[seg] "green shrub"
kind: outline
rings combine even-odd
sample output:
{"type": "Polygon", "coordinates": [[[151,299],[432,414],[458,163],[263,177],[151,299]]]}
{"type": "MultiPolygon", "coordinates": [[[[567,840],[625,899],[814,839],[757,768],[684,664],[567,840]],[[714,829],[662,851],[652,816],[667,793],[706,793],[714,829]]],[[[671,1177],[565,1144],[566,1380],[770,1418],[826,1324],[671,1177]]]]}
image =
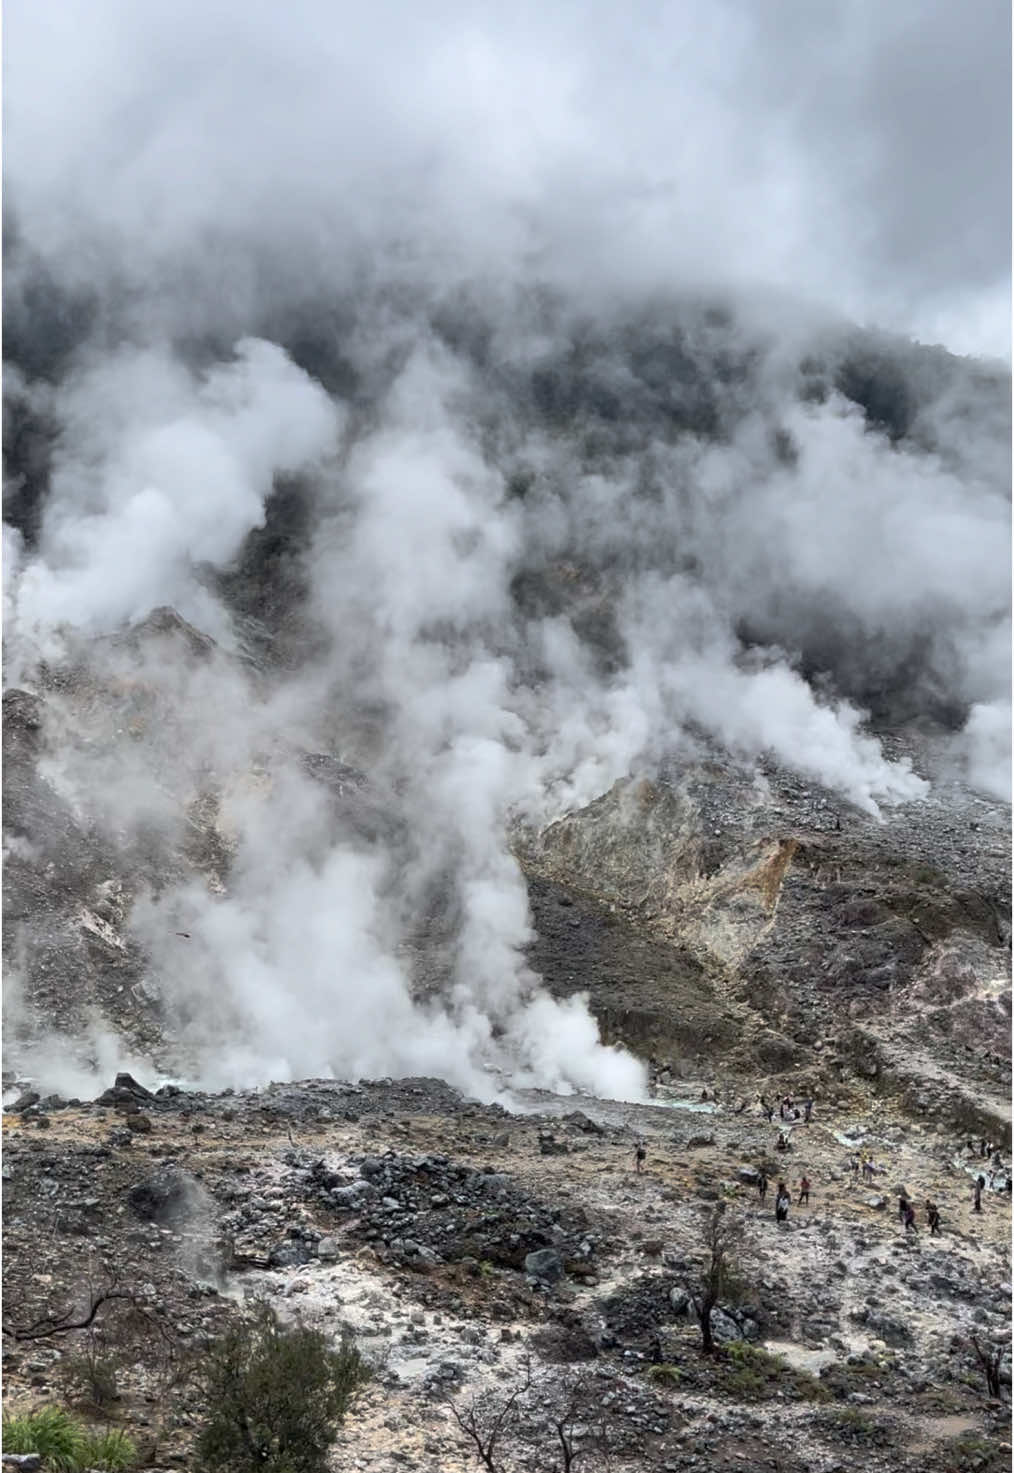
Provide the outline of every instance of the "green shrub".
{"type": "Polygon", "coordinates": [[[794,1400],[824,1401],[830,1399],[830,1394],[816,1377],[804,1370],[798,1370],[789,1365],[783,1357],[744,1341],[732,1341],[723,1346],[725,1365],[720,1387],[726,1393],[740,1400],[764,1400],[779,1396],[794,1400]]]}
{"type": "Polygon", "coordinates": [[[136,1449],[130,1438],[120,1430],[92,1431],[59,1408],[46,1408],[16,1418],[5,1416],[3,1420],[3,1451],[10,1453],[39,1453],[45,1468],[57,1470],[61,1473],[81,1473],[85,1470],[101,1470],[105,1473],[119,1473],[134,1466],[137,1459],[136,1449]]]}
{"type": "Polygon", "coordinates": [[[731,1371],[724,1380],[724,1389],[738,1400],[750,1401],[765,1398],[770,1394],[767,1379],[754,1371],[744,1367],[731,1371]]]}
{"type": "Polygon", "coordinates": [[[82,1426],[60,1408],[46,1408],[18,1417],[3,1417],[3,1451],[13,1453],[39,1453],[45,1466],[64,1473],[72,1473],[83,1465],[80,1459],[84,1435],[82,1426]]]}
{"type": "Polygon", "coordinates": [[[100,1432],[88,1432],[84,1434],[80,1452],[80,1468],[85,1469],[103,1470],[103,1473],[116,1473],[133,1468],[137,1460],[137,1451],[134,1443],[125,1433],[117,1429],[100,1432]]]}
{"type": "Polygon", "coordinates": [[[648,1378],[657,1383],[675,1385],[680,1382],[682,1373],[679,1367],[670,1363],[654,1364],[649,1367],[647,1372],[648,1378]]]}
{"type": "Polygon", "coordinates": [[[324,1473],[340,1425],[359,1387],[369,1378],[369,1371],[350,1342],[333,1351],[325,1335],[302,1327],[285,1328],[268,1306],[261,1305],[246,1319],[211,1344],[198,1371],[206,1397],[205,1421],[196,1444],[198,1466],[212,1473],[324,1473]]]}

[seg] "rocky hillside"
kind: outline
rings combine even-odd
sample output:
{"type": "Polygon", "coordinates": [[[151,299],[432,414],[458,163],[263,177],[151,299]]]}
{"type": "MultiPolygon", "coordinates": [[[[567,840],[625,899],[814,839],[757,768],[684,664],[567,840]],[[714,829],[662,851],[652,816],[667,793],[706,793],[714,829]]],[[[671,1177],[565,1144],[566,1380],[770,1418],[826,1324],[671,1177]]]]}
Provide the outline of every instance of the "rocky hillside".
{"type": "Polygon", "coordinates": [[[201,1401],[178,1368],[247,1301],[262,1299],[332,1335],[351,1330],[376,1370],[344,1429],[333,1466],[365,1473],[455,1473],[478,1465],[453,1416],[475,1409],[481,1428],[525,1385],[501,1448],[505,1469],[547,1472],[559,1451],[553,1420],[562,1421],[578,1467],[596,1470],[786,1469],[1001,1470],[1009,1461],[1009,1407],[988,1397],[969,1337],[988,1348],[1008,1331],[1010,1314],[1010,1199],[996,1153],[982,1215],[972,1212],[971,1174],[988,1165],[946,1126],[900,1120],[872,1090],[843,1108],[818,1100],[811,1122],[790,1127],[791,1152],[774,1150],[778,1131],[753,1104],[740,1114],[730,1099],[694,1106],[695,1078],[644,1107],[528,1096],[511,1111],[470,1102],[437,1081],[315,1082],[213,1096],[163,1086],[153,1094],[126,1074],[92,1103],[24,1095],[4,1117],[4,1376],[8,1406],[84,1397],[80,1356],[88,1350],[114,1379],[116,1400],[100,1415],[132,1431],[147,1469],[187,1468],[201,1401]],[[735,1228],[738,1283],[711,1316],[720,1354],[705,1358],[691,1307],[703,1267],[705,1226],[720,1203],[735,1228]],[[92,1293],[128,1291],[130,1305],[108,1302],[91,1330],[34,1339],[31,1327],[54,1313],[82,1319],[92,1293]],[[779,1177],[794,1191],[788,1222],[776,1225],[771,1199],[779,1177]],[[896,1217],[902,1190],[918,1205],[918,1234],[908,1236],[896,1217]],[[855,1180],[848,1161],[861,1148],[875,1161],[872,1181],[855,1180]],[[941,1206],[942,1230],[930,1237],[921,1204],[931,1195],[941,1206]],[[635,1173],[634,1145],[646,1142],[645,1171],[635,1173]],[[756,1187],[761,1168],[772,1178],[766,1201],[756,1187]],[[809,1202],[796,1205],[803,1175],[812,1183],[809,1202]]]}

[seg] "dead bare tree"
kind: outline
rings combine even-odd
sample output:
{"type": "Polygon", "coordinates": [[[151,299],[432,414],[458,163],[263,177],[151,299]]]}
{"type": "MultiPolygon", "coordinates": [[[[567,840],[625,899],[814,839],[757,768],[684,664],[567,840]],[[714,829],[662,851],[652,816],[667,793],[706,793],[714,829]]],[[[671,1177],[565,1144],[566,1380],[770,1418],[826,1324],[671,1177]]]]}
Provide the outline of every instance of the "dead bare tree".
{"type": "Polygon", "coordinates": [[[596,1392],[584,1376],[564,1383],[564,1400],[549,1413],[549,1424],[560,1449],[561,1461],[555,1466],[554,1473],[573,1473],[579,1462],[588,1457],[596,1456],[599,1468],[607,1468],[609,1461],[609,1437],[605,1425],[598,1427],[594,1436],[581,1438],[579,1447],[578,1429],[584,1425],[588,1411],[594,1404],[596,1392]]]}
{"type": "Polygon", "coordinates": [[[688,1286],[692,1306],[701,1329],[703,1353],[710,1354],[715,1348],[711,1324],[711,1314],[722,1298],[734,1288],[739,1278],[738,1266],[735,1261],[734,1244],[739,1235],[737,1223],[725,1213],[725,1204],[720,1202],[709,1215],[705,1223],[703,1232],[705,1255],[704,1263],[696,1282],[688,1286]]]}
{"type": "Polygon", "coordinates": [[[601,1390],[584,1375],[566,1377],[561,1382],[546,1376],[534,1382],[530,1361],[526,1360],[523,1380],[507,1396],[496,1402],[472,1403],[465,1411],[448,1402],[458,1427],[471,1441],[477,1462],[489,1473],[506,1473],[513,1462],[511,1451],[525,1450],[530,1463],[532,1451],[539,1450],[541,1466],[549,1473],[574,1473],[593,1465],[601,1473],[610,1467],[610,1435],[604,1423],[595,1425],[595,1417],[600,1411],[601,1390]],[[524,1400],[530,1391],[534,1399],[527,1407],[524,1400]]]}
{"type": "Polygon", "coordinates": [[[515,1417],[518,1401],[530,1389],[532,1381],[530,1360],[526,1359],[524,1379],[497,1408],[484,1412],[475,1401],[463,1413],[451,1400],[447,1403],[459,1428],[472,1442],[478,1462],[490,1473],[506,1473],[505,1464],[496,1461],[497,1446],[515,1417]]]}
{"type": "Polygon", "coordinates": [[[83,1308],[68,1307],[57,1310],[48,1310],[33,1322],[20,1326],[7,1319],[2,1322],[2,1332],[16,1341],[23,1341],[49,1338],[89,1328],[105,1305],[112,1303],[127,1303],[148,1318],[154,1319],[132,1290],[112,1285],[103,1289],[90,1291],[83,1308]]]}
{"type": "MultiPolygon", "coordinates": [[[[975,1333],[969,1335],[969,1342],[986,1380],[988,1395],[996,1399],[1000,1399],[1003,1379],[1001,1371],[1002,1363],[1009,1349],[1008,1343],[1002,1340],[991,1344],[982,1344],[975,1333]]],[[[1005,1381],[1010,1384],[1009,1376],[1005,1381]]]]}

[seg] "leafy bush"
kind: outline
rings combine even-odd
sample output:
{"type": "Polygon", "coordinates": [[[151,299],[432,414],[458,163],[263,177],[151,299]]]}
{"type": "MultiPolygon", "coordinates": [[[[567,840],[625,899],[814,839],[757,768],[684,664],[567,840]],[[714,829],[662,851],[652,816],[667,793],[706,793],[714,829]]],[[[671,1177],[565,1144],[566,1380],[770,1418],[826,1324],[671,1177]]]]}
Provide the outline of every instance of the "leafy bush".
{"type": "Polygon", "coordinates": [[[133,1468],[137,1460],[137,1451],[134,1443],[124,1432],[115,1429],[102,1432],[87,1432],[82,1439],[79,1468],[101,1470],[105,1473],[116,1473],[133,1468]]]}
{"type": "Polygon", "coordinates": [[[339,1426],[359,1388],[370,1376],[356,1348],[347,1341],[334,1351],[323,1334],[302,1327],[284,1328],[268,1305],[261,1305],[246,1319],[211,1344],[199,1370],[208,1408],[197,1443],[198,1466],[215,1473],[324,1473],[339,1426]]]}
{"type": "Polygon", "coordinates": [[[71,1473],[84,1466],[81,1461],[84,1432],[83,1427],[60,1408],[46,1408],[18,1417],[3,1417],[3,1450],[12,1453],[39,1453],[45,1466],[66,1473],[71,1473]]]}
{"type": "Polygon", "coordinates": [[[680,1383],[682,1373],[678,1366],[670,1363],[652,1364],[648,1369],[647,1374],[650,1379],[657,1383],[675,1385],[680,1383]]]}
{"type": "Polygon", "coordinates": [[[732,1341],[723,1346],[726,1365],[721,1379],[721,1389],[739,1400],[767,1400],[776,1396],[796,1400],[824,1401],[829,1399],[830,1394],[818,1379],[810,1373],[790,1366],[783,1357],[744,1341],[732,1341]]]}

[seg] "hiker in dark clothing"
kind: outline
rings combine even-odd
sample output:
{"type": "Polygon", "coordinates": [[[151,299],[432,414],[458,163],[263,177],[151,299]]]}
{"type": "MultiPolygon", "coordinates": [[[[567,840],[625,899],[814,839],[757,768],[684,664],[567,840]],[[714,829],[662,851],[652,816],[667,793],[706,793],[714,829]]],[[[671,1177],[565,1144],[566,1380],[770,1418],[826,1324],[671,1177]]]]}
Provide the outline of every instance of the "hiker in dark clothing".
{"type": "Polygon", "coordinates": [[[909,1204],[907,1198],[903,1195],[899,1195],[898,1210],[898,1218],[900,1222],[904,1222],[909,1204]]]}
{"type": "Polygon", "coordinates": [[[980,1157],[985,1157],[987,1154],[987,1148],[988,1144],[985,1139],[981,1139],[980,1144],[979,1153],[980,1157]]]}
{"type": "Polygon", "coordinates": [[[767,1193],[769,1182],[765,1172],[762,1170],[757,1180],[757,1184],[759,1197],[762,1203],[766,1200],[767,1193]]]}
{"type": "Polygon", "coordinates": [[[646,1157],[646,1151],[644,1143],[638,1140],[635,1151],[635,1170],[638,1175],[643,1171],[644,1162],[646,1157]]]}
{"type": "Polygon", "coordinates": [[[787,1218],[791,1200],[786,1188],[784,1182],[779,1182],[775,1202],[776,1222],[784,1222],[787,1218]]]}
{"type": "Polygon", "coordinates": [[[785,1132],[780,1132],[775,1149],[781,1151],[788,1151],[790,1148],[790,1144],[784,1133],[785,1132]]]}
{"type": "Polygon", "coordinates": [[[926,1202],[927,1219],[931,1237],[939,1234],[940,1224],[940,1215],[939,1210],[936,1205],[931,1199],[926,1202]]]}
{"type": "Polygon", "coordinates": [[[805,1201],[808,1205],[811,1184],[805,1174],[800,1181],[800,1191],[798,1201],[798,1205],[802,1205],[805,1201]]]}
{"type": "Polygon", "coordinates": [[[915,1210],[911,1203],[907,1201],[904,1219],[906,1234],[911,1233],[917,1236],[916,1215],[915,1210]]]}
{"type": "Polygon", "coordinates": [[[986,1185],[985,1179],[981,1174],[977,1179],[974,1188],[974,1196],[973,1211],[980,1214],[982,1210],[981,1202],[982,1192],[986,1185]]]}
{"type": "Polygon", "coordinates": [[[813,1099],[808,1099],[804,1105],[804,1120],[807,1124],[811,1121],[813,1104],[813,1099]]]}

